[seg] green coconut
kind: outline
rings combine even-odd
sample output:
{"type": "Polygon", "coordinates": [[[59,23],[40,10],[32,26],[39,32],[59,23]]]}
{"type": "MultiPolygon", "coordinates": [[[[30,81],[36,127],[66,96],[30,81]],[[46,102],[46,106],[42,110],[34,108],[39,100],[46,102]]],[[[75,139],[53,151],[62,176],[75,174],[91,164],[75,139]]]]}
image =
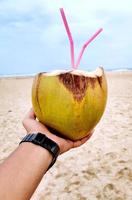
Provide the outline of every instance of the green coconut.
{"type": "Polygon", "coordinates": [[[103,68],[100,67],[95,70],[97,71],[89,72],[78,70],[66,71],[54,71],[50,73],[40,73],[36,75],[33,82],[32,91],[32,102],[35,113],[39,121],[56,131],[63,135],[63,136],[73,140],[77,140],[82,138],[88,135],[91,130],[95,127],[101,118],[105,109],[107,98],[107,84],[106,79],[103,68]]]}

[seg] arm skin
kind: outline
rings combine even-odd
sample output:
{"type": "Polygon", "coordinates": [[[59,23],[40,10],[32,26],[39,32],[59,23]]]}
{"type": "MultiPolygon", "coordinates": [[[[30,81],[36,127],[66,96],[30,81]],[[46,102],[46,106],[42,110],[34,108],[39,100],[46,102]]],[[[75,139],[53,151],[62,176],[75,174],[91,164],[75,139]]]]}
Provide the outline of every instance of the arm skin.
{"type": "MultiPolygon", "coordinates": [[[[30,199],[41,180],[43,176],[46,172],[52,160],[52,155],[45,149],[41,147],[28,142],[29,143],[22,143],[0,166],[0,199],[5,200],[28,200],[30,199]]],[[[75,142],[65,139],[61,138],[50,133],[46,127],[36,120],[36,117],[33,110],[31,109],[24,119],[23,121],[23,125],[28,133],[32,133],[39,132],[46,134],[47,136],[58,144],[60,148],[60,154],[66,152],[72,148],[78,147],[85,143],[90,137],[92,134],[92,132],[86,137],[82,139],[75,142]]]]}

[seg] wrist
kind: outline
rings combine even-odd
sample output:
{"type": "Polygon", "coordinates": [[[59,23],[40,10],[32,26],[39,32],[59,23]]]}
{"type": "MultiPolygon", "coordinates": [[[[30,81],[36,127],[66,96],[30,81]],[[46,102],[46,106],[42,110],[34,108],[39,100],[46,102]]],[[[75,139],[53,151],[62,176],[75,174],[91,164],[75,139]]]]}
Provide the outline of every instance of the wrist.
{"type": "Polygon", "coordinates": [[[56,143],[59,147],[60,149],[60,153],[62,148],[62,143],[60,141],[61,138],[60,137],[55,135],[55,134],[51,132],[46,130],[46,131],[40,129],[38,130],[35,131],[35,130],[28,132],[28,134],[31,134],[40,132],[41,134],[45,135],[50,139],[56,143]]]}
{"type": "Polygon", "coordinates": [[[57,143],[52,140],[45,135],[41,133],[32,133],[34,134],[30,134],[26,135],[20,143],[20,144],[23,143],[32,143],[33,145],[41,147],[41,149],[45,149],[50,153],[52,157],[52,161],[51,164],[50,164],[48,169],[54,164],[59,154],[60,150],[60,149],[57,143]]]}
{"type": "Polygon", "coordinates": [[[19,146],[20,150],[23,150],[21,151],[26,152],[25,157],[26,158],[30,157],[34,159],[35,162],[35,159],[37,163],[37,160],[43,160],[43,164],[45,167],[44,171],[46,172],[53,159],[51,154],[48,150],[41,147],[37,145],[35,145],[29,142],[24,142],[19,146]]]}

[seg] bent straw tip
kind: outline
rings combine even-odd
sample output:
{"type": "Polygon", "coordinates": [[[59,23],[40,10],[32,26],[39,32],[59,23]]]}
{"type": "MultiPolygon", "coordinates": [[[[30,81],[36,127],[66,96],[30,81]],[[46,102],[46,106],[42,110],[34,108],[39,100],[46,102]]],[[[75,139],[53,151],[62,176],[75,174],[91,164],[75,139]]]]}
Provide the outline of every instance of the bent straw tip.
{"type": "Polygon", "coordinates": [[[99,30],[100,32],[103,31],[103,28],[100,28],[99,30]]]}
{"type": "Polygon", "coordinates": [[[60,11],[64,11],[63,8],[59,8],[60,11]]]}

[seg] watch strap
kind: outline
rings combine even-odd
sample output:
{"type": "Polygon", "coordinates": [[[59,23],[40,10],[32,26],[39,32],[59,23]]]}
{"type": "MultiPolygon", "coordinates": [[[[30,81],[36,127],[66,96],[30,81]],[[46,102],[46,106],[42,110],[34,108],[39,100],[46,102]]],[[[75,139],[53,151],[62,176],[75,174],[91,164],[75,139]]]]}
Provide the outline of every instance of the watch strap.
{"type": "Polygon", "coordinates": [[[51,153],[53,158],[51,163],[48,169],[52,167],[56,160],[60,152],[60,149],[57,143],[56,143],[45,135],[46,134],[38,133],[37,134],[35,133],[31,134],[29,134],[24,137],[20,143],[20,144],[24,142],[30,142],[34,144],[42,147],[46,149],[51,153]]]}

